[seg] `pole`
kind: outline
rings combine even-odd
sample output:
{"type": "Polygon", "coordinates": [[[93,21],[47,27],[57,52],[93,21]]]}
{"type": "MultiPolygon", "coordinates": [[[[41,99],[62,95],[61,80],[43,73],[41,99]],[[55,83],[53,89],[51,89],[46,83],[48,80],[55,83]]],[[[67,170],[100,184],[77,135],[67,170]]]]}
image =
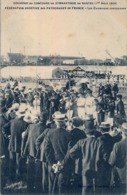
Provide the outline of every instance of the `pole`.
{"type": "Polygon", "coordinates": [[[36,64],[36,111],[37,109],[37,90],[38,86],[37,77],[37,61],[36,64]]]}

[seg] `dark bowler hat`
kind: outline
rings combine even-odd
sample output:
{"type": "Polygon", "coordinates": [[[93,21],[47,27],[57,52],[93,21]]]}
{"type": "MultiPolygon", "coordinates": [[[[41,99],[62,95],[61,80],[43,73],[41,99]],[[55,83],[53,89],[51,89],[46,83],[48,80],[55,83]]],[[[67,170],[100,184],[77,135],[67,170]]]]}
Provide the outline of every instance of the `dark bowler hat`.
{"type": "Polygon", "coordinates": [[[85,130],[86,134],[91,132],[95,130],[94,123],[94,119],[90,120],[85,120],[85,130]]]}
{"type": "Polygon", "coordinates": [[[100,126],[99,126],[101,131],[103,132],[111,130],[110,129],[110,124],[106,122],[102,122],[100,126]]]}
{"type": "Polygon", "coordinates": [[[72,120],[73,125],[77,127],[84,125],[83,124],[83,120],[79,117],[74,117],[72,120]]]}

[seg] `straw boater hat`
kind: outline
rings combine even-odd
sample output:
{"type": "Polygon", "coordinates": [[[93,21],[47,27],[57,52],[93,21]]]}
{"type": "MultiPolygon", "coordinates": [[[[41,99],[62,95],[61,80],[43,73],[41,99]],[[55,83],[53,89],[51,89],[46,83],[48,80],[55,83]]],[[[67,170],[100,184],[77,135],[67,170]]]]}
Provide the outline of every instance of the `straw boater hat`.
{"type": "Polygon", "coordinates": [[[127,122],[124,122],[122,125],[122,131],[126,133],[127,135],[127,122]]]}
{"type": "Polygon", "coordinates": [[[31,88],[29,88],[28,91],[28,93],[32,93],[33,92],[31,88]]]}
{"type": "Polygon", "coordinates": [[[30,123],[32,122],[31,119],[30,113],[26,112],[28,113],[25,113],[25,115],[23,119],[25,122],[30,123]]]}
{"type": "Polygon", "coordinates": [[[56,112],[52,115],[53,119],[53,120],[58,121],[64,121],[65,119],[65,114],[62,114],[62,113],[58,111],[56,112]]]}
{"type": "Polygon", "coordinates": [[[14,103],[11,108],[11,110],[18,110],[19,108],[19,104],[18,103],[14,103]]]}

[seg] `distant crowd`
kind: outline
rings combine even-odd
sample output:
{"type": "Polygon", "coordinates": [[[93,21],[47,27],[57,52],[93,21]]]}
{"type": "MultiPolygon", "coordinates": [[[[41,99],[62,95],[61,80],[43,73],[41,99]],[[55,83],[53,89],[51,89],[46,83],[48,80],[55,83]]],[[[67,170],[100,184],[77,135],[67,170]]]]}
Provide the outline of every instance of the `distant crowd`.
{"type": "Polygon", "coordinates": [[[56,86],[47,85],[43,83],[39,83],[35,88],[28,88],[21,82],[11,79],[6,84],[0,91],[0,120],[1,128],[0,132],[1,146],[0,156],[2,180],[1,185],[3,192],[7,185],[20,181],[27,185],[28,192],[37,192],[51,194],[66,194],[74,193],[83,195],[92,193],[101,194],[116,193],[116,191],[120,193],[125,193],[126,187],[126,170],[127,136],[127,125],[125,107],[123,100],[123,94],[119,94],[119,88],[117,83],[110,84],[108,81],[105,85],[100,83],[97,96],[95,98],[92,90],[88,87],[89,83],[82,79],[78,85],[72,76],[65,86],[58,89],[56,86]]]}

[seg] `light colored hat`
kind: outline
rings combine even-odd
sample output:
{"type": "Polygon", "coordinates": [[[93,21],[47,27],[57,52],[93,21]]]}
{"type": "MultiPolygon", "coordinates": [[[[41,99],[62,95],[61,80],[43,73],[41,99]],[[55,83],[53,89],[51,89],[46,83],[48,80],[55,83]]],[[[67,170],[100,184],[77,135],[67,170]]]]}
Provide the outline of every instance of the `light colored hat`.
{"type": "Polygon", "coordinates": [[[123,131],[127,132],[127,122],[124,122],[122,125],[122,127],[123,131]]]}
{"type": "Polygon", "coordinates": [[[25,113],[25,115],[23,119],[25,122],[30,123],[32,122],[31,119],[30,113],[26,112],[28,113],[25,113]]]}
{"type": "Polygon", "coordinates": [[[19,104],[18,103],[14,103],[11,108],[13,110],[18,110],[19,108],[19,104]]]}
{"type": "Polygon", "coordinates": [[[23,104],[20,104],[19,109],[16,113],[16,115],[22,116],[20,115],[22,115],[23,117],[26,111],[27,111],[27,107],[25,103],[21,103],[23,104]],[[24,114],[23,115],[23,113],[24,113],[24,114]]]}
{"type": "Polygon", "coordinates": [[[17,85],[14,89],[15,90],[19,89],[17,85]]]}
{"type": "Polygon", "coordinates": [[[5,95],[5,97],[9,96],[10,94],[6,92],[5,95]]]}
{"type": "Polygon", "coordinates": [[[38,94],[37,96],[35,93],[34,98],[38,98],[38,94]]]}
{"type": "Polygon", "coordinates": [[[31,88],[29,88],[28,90],[28,94],[29,93],[33,92],[31,88]]]}
{"type": "Polygon", "coordinates": [[[54,120],[59,121],[63,121],[65,118],[65,114],[60,113],[62,112],[56,111],[58,112],[55,112],[52,116],[54,120]]]}

